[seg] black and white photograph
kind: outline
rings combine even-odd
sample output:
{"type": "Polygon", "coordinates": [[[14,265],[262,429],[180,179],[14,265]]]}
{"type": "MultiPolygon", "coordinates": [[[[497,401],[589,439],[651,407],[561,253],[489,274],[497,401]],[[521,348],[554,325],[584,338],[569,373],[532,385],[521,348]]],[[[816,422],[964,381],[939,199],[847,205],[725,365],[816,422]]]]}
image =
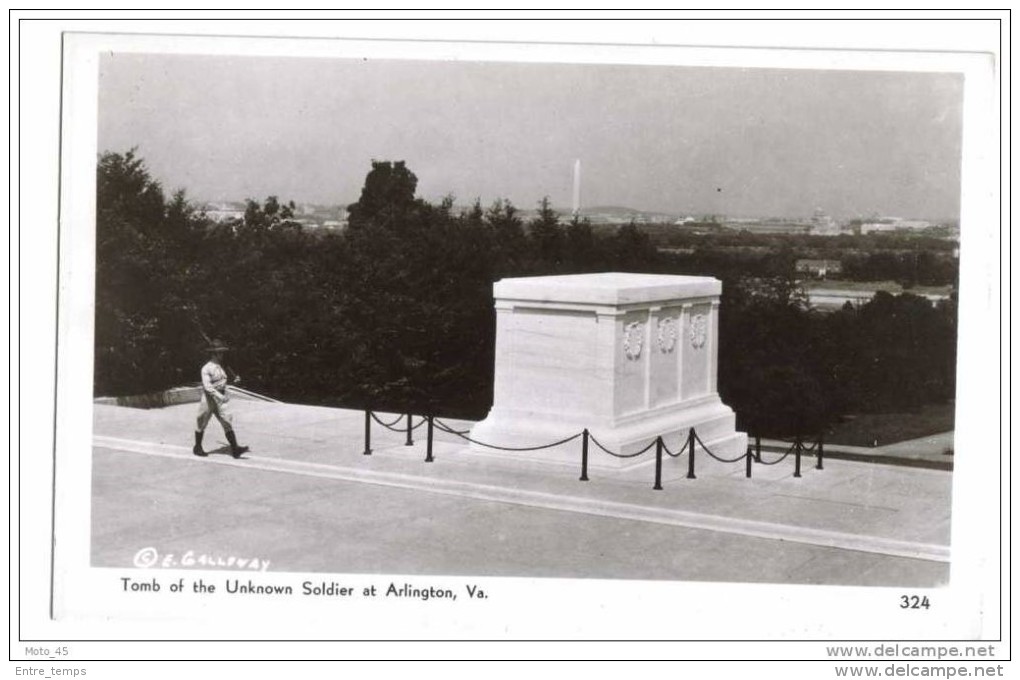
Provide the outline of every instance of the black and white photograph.
{"type": "Polygon", "coordinates": [[[60,242],[49,617],[56,622],[188,621],[192,639],[429,640],[692,640],[987,639],[987,605],[998,577],[1000,460],[998,352],[973,335],[997,330],[997,211],[996,62],[968,52],[772,49],[142,34],[75,30],[62,34],[60,242]]]}

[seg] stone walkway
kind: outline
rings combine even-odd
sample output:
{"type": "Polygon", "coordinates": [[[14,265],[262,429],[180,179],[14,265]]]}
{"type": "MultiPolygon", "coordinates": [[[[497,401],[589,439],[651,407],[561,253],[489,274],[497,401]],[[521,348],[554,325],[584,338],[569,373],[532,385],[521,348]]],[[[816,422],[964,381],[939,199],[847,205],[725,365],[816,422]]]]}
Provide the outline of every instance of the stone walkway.
{"type": "MultiPolygon", "coordinates": [[[[686,479],[686,458],[665,461],[662,490],[653,490],[654,460],[620,471],[591,466],[587,483],[579,481],[579,464],[547,464],[473,452],[454,435],[436,432],[433,463],[425,463],[424,428],[416,429],[414,445],[404,446],[405,435],[373,425],[373,455],[363,456],[363,412],[285,404],[236,401],[239,439],[253,448],[242,460],[231,459],[217,424],[211,424],[205,446],[214,453],[204,460],[190,454],[194,404],[147,410],[96,404],[93,471],[93,563],[98,566],[130,566],[138,551],[149,546],[164,554],[248,555],[267,561],[272,571],[300,571],[544,576],[927,586],[945,583],[948,578],[951,473],[831,459],[818,471],[811,458],[803,459],[803,477],[794,479],[792,458],[772,466],[754,465],[752,479],[746,479],[744,463],[723,464],[699,455],[696,479],[686,479]]],[[[456,429],[466,429],[470,423],[448,421],[456,429]]]]}

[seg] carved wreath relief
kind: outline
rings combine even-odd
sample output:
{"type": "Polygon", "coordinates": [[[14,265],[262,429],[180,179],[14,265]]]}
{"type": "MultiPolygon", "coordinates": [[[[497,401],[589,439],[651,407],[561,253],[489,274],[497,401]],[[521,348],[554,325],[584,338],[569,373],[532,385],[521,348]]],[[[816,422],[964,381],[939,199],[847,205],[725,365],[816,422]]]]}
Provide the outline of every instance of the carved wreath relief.
{"type": "Polygon", "coordinates": [[[642,322],[636,321],[626,325],[624,330],[623,347],[626,357],[632,361],[640,357],[643,345],[644,333],[642,322]]]}
{"type": "Polygon", "coordinates": [[[690,341],[693,348],[700,349],[705,345],[707,337],[707,320],[706,315],[702,314],[693,315],[690,322],[690,341]]]}
{"type": "Polygon", "coordinates": [[[662,353],[669,353],[673,351],[675,347],[677,336],[676,324],[672,318],[664,318],[658,320],[658,345],[662,353]]]}

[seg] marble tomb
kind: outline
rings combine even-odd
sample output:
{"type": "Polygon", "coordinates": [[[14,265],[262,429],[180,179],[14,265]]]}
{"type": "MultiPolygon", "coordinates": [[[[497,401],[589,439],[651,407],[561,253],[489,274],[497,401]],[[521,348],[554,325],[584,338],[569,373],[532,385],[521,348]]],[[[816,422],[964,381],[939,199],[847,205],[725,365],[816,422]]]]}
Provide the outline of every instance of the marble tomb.
{"type": "MultiPolygon", "coordinates": [[[[721,284],[716,278],[628,273],[589,274],[502,279],[494,284],[496,319],[496,349],[494,403],[487,417],[471,430],[471,439],[506,447],[540,446],[563,439],[587,428],[606,449],[627,455],[640,450],[660,434],[675,453],[682,445],[691,426],[715,454],[732,458],[746,450],[747,435],[735,431],[735,413],[722,402],[717,392],[718,319],[721,284]]],[[[580,462],[580,439],[551,449],[503,454],[517,458],[555,462],[580,462]]],[[[590,467],[625,467],[654,460],[654,449],[636,458],[621,459],[608,455],[592,444],[589,450],[590,467]]],[[[500,453],[484,446],[471,445],[476,452],[500,453]]]]}

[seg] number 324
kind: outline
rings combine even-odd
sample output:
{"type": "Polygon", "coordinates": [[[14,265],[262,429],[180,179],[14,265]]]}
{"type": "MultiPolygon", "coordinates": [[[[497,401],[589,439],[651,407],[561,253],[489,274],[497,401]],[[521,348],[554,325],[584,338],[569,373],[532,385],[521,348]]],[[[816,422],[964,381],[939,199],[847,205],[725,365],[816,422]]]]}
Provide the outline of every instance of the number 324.
{"type": "Polygon", "coordinates": [[[928,596],[907,595],[902,595],[900,598],[900,608],[905,609],[930,609],[930,604],[928,596]]]}

